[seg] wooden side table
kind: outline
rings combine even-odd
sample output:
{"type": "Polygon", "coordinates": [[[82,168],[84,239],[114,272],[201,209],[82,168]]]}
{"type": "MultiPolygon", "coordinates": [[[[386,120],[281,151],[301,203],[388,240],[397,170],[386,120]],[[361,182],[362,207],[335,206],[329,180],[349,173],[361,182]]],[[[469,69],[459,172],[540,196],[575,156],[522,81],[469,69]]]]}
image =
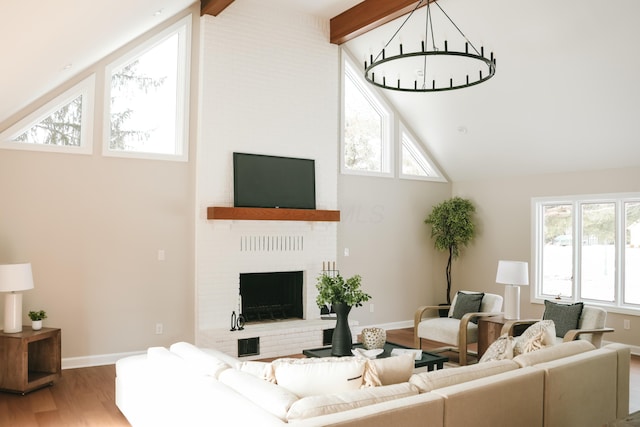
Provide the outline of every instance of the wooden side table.
{"type": "Polygon", "coordinates": [[[23,394],[51,384],[61,377],[61,330],[57,328],[46,328],[36,331],[26,325],[21,333],[8,333],[0,332],[0,390],[14,392],[23,394]]]}

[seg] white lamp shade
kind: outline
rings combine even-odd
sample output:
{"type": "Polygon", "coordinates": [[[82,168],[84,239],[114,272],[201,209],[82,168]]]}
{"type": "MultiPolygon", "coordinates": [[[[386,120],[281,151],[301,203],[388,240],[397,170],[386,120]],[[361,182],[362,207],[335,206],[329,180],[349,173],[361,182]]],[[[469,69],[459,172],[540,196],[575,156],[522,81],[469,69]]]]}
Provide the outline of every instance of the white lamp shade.
{"type": "Polygon", "coordinates": [[[31,264],[29,263],[23,263],[21,264],[10,264],[0,265],[0,292],[8,292],[28,290],[34,288],[31,264]]]}
{"type": "Polygon", "coordinates": [[[498,264],[496,279],[496,283],[515,285],[529,285],[528,263],[519,261],[500,260],[498,264]]]}

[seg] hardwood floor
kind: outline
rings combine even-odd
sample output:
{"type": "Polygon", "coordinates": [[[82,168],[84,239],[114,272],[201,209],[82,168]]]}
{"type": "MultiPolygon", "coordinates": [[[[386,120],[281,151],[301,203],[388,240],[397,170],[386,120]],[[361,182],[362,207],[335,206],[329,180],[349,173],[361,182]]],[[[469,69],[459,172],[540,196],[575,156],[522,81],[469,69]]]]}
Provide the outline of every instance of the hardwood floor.
{"type": "MultiPolygon", "coordinates": [[[[32,392],[24,396],[0,392],[0,427],[89,426],[130,426],[115,404],[115,387],[114,383],[115,365],[104,366],[64,370],[61,379],[52,386],[32,392]]],[[[630,412],[640,411],[640,357],[632,356],[630,375],[630,412]]],[[[413,328],[387,330],[387,340],[412,347],[413,337],[413,328]]],[[[455,358],[455,354],[451,354],[451,359],[455,358]]],[[[427,350],[427,344],[423,348],[427,350]]]]}

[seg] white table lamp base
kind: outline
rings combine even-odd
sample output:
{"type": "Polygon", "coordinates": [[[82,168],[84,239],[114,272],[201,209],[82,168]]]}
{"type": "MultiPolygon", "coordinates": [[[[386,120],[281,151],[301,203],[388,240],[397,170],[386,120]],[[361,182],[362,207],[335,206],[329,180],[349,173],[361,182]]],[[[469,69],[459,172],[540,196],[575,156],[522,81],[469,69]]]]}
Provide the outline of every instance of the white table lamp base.
{"type": "Polygon", "coordinates": [[[504,314],[504,318],[514,320],[520,318],[520,287],[516,285],[507,285],[505,288],[505,292],[504,303],[505,307],[504,314]]]}
{"type": "Polygon", "coordinates": [[[4,324],[4,333],[17,333],[22,331],[22,294],[20,293],[10,292],[5,297],[4,324]]]}

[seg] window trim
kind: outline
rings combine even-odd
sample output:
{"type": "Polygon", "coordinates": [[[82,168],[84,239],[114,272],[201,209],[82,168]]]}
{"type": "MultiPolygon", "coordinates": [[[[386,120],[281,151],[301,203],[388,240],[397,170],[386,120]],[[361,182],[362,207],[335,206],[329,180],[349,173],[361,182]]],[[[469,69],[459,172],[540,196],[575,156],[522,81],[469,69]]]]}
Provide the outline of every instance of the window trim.
{"type": "Polygon", "coordinates": [[[387,177],[391,178],[395,177],[394,164],[394,112],[379,95],[369,88],[362,75],[357,72],[358,68],[355,62],[346,51],[345,49],[341,49],[341,102],[342,106],[341,110],[340,153],[340,168],[342,174],[351,175],[370,176],[387,177]],[[345,80],[348,78],[347,73],[351,74],[351,79],[355,85],[372,106],[382,117],[382,160],[382,172],[350,169],[345,165],[345,140],[344,136],[345,120],[345,80]]]}
{"type": "Polygon", "coordinates": [[[24,117],[4,131],[0,133],[0,148],[7,149],[77,154],[92,154],[93,150],[94,113],[95,95],[95,74],[92,74],[24,117]],[[80,139],[80,146],[69,146],[29,143],[14,141],[13,139],[27,131],[58,110],[71,102],[82,95],[82,115],[80,139]]]}
{"type": "MultiPolygon", "coordinates": [[[[439,182],[447,182],[447,181],[439,169],[428,155],[417,138],[415,136],[401,120],[398,126],[398,152],[397,159],[398,175],[400,179],[417,180],[439,182]],[[411,145],[410,150],[415,150],[426,164],[426,166],[432,170],[435,176],[426,176],[407,174],[403,173],[403,152],[404,142],[403,134],[407,134],[411,145]]],[[[419,159],[417,163],[421,163],[419,159]]]]}
{"type": "Polygon", "coordinates": [[[105,66],[103,130],[102,155],[106,157],[131,158],[142,159],[180,161],[185,162],[189,160],[190,83],[191,67],[192,33],[192,14],[188,14],[152,37],[148,40],[138,45],[105,66]],[[110,150],[111,128],[111,77],[112,71],[168,39],[176,33],[179,34],[177,59],[178,67],[177,82],[176,119],[176,146],[177,154],[170,154],[147,152],[110,150]]]}
{"type": "Polygon", "coordinates": [[[542,282],[542,265],[543,231],[543,207],[547,205],[572,204],[573,216],[572,239],[576,236],[580,236],[582,216],[580,208],[582,204],[595,203],[614,203],[616,211],[615,216],[616,222],[615,226],[616,238],[615,252],[616,256],[615,267],[614,301],[610,303],[606,301],[580,298],[581,250],[581,245],[574,245],[572,257],[573,269],[572,297],[561,297],[561,303],[581,302],[588,304],[605,308],[608,312],[640,316],[640,304],[624,303],[625,283],[625,265],[624,260],[626,248],[625,229],[625,214],[624,207],[626,202],[640,202],[640,193],[629,193],[611,193],[565,196],[535,197],[531,199],[531,242],[533,286],[530,286],[530,303],[543,304],[545,299],[553,299],[552,295],[542,294],[541,290],[542,282]]]}

